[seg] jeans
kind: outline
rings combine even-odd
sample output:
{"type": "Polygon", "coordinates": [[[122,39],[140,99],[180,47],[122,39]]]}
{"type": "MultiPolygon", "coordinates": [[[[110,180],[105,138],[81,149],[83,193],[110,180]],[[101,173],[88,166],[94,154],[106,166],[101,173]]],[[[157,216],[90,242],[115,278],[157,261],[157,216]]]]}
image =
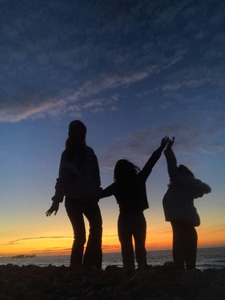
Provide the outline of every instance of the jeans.
{"type": "Polygon", "coordinates": [[[172,221],[171,223],[173,231],[173,259],[176,266],[181,270],[185,268],[185,264],[187,270],[195,269],[196,265],[197,245],[197,233],[194,226],[191,223],[182,221],[172,221]]]}
{"type": "Polygon", "coordinates": [[[145,238],[146,240],[146,221],[143,212],[133,212],[123,213],[121,212],[118,219],[118,232],[119,238],[121,245],[123,264],[124,268],[129,269],[135,269],[134,258],[134,251],[133,247],[132,238],[134,238],[135,246],[135,256],[139,267],[147,264],[146,259],[145,238]]]}
{"type": "Polygon", "coordinates": [[[97,203],[93,201],[93,203],[89,202],[83,202],[76,199],[66,198],[65,205],[67,213],[72,225],[74,233],[74,240],[72,248],[71,257],[71,266],[77,266],[82,264],[86,266],[94,266],[99,269],[101,269],[102,263],[102,248],[101,250],[102,242],[102,219],[99,207],[97,203]],[[84,219],[83,215],[87,218],[90,227],[88,241],[86,246],[86,250],[84,256],[83,256],[85,241],[86,243],[86,235],[84,219]]]}

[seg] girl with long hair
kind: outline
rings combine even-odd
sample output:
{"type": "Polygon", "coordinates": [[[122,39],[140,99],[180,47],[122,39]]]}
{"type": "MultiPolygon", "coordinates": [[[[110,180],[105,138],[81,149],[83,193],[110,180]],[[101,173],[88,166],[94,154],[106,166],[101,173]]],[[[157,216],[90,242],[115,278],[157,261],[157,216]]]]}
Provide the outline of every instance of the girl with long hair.
{"type": "Polygon", "coordinates": [[[143,211],[148,208],[148,203],[145,183],[153,168],[160,156],[167,143],[168,138],[166,137],[162,139],[160,147],[155,151],[153,153],[142,170],[141,170],[128,160],[122,159],[117,162],[114,171],[114,183],[109,186],[101,192],[101,198],[102,198],[114,195],[119,206],[120,212],[118,220],[118,234],[121,245],[123,264],[124,268],[128,270],[135,270],[134,257],[134,252],[132,238],[134,238],[135,246],[135,254],[138,267],[143,268],[147,266],[145,243],[146,235],[146,222],[143,211]]]}
{"type": "Polygon", "coordinates": [[[86,266],[94,266],[99,269],[101,268],[102,260],[102,251],[101,247],[102,237],[102,220],[100,210],[98,205],[100,185],[100,179],[98,161],[93,149],[86,145],[86,127],[81,121],[75,120],[70,123],[69,128],[68,138],[66,141],[66,148],[62,153],[59,171],[59,176],[56,183],[55,190],[55,194],[52,198],[53,202],[51,208],[45,213],[49,217],[52,213],[56,214],[59,208],[59,203],[62,202],[65,195],[65,205],[67,213],[72,225],[74,233],[74,240],[72,248],[70,265],[73,267],[81,266],[82,264],[86,266]],[[84,220],[84,216],[88,219],[90,227],[89,237],[87,242],[85,254],[83,256],[85,241],[86,243],[86,234],[84,220]]]}

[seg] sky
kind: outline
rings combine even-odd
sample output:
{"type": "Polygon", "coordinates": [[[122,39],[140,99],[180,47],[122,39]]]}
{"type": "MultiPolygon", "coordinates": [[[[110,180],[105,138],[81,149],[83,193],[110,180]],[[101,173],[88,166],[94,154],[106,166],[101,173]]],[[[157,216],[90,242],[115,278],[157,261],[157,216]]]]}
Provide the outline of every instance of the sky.
{"type": "MultiPolygon", "coordinates": [[[[69,123],[78,118],[87,126],[87,144],[93,148],[98,158],[101,174],[101,183],[103,188],[113,182],[113,168],[118,159],[126,158],[142,168],[152,153],[160,144],[161,139],[165,136],[175,137],[174,150],[178,163],[187,165],[194,173],[196,177],[210,185],[213,192],[194,201],[201,219],[201,226],[197,228],[199,247],[225,246],[225,185],[224,181],[225,167],[225,34],[224,1],[216,0],[196,1],[190,0],[172,1],[160,0],[156,1],[112,0],[103,1],[41,0],[36,1],[22,0],[15,1],[0,0],[0,34],[1,38],[0,53],[1,66],[0,81],[0,235],[0,256],[33,253],[37,255],[69,254],[73,239],[73,231],[62,203],[57,216],[45,217],[45,211],[50,207],[58,171],[61,153],[64,149],[69,123]]],[[[163,154],[147,180],[149,207],[145,212],[147,223],[147,250],[171,249],[172,236],[170,223],[165,221],[162,205],[162,200],[169,182],[165,158],[163,154]]],[[[99,201],[103,222],[103,252],[120,251],[117,230],[118,206],[113,196],[99,201]]]]}

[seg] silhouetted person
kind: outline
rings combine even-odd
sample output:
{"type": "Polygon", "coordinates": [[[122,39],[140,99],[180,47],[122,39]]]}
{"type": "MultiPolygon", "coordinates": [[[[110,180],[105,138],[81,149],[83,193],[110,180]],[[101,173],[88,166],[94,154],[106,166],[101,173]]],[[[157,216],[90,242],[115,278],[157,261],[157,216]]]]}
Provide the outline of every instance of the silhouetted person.
{"type": "Polygon", "coordinates": [[[186,267],[187,271],[196,267],[197,243],[197,233],[195,227],[200,225],[200,219],[196,209],[194,206],[194,199],[202,196],[207,193],[211,192],[211,188],[206,184],[195,178],[194,175],[186,166],[182,165],[177,166],[176,158],[171,148],[174,142],[174,138],[170,140],[164,153],[166,157],[170,182],[168,189],[163,199],[163,204],[166,222],[167,221],[171,222],[173,233],[173,260],[178,269],[182,270],[186,267]]]}
{"type": "Polygon", "coordinates": [[[130,162],[124,159],[117,161],[114,171],[114,183],[112,184],[102,191],[101,198],[111,196],[109,195],[114,195],[119,206],[120,212],[118,220],[118,234],[121,245],[123,264],[124,268],[128,270],[132,270],[135,268],[134,261],[134,253],[132,241],[134,237],[136,260],[138,264],[138,267],[143,267],[147,266],[145,243],[146,235],[146,222],[143,211],[148,208],[148,203],[145,183],[152,170],[152,169],[160,157],[162,152],[166,145],[168,138],[166,137],[161,140],[161,145],[152,155],[147,162],[142,170],[141,170],[130,162]]]}
{"type": "Polygon", "coordinates": [[[45,213],[49,217],[53,212],[57,213],[59,207],[59,203],[63,201],[65,195],[65,205],[68,216],[72,224],[74,235],[74,241],[71,256],[71,265],[73,268],[82,264],[86,266],[94,266],[101,269],[102,259],[101,241],[102,237],[102,220],[100,210],[98,205],[100,184],[99,168],[97,159],[93,150],[86,145],[86,127],[81,121],[75,120],[70,123],[69,128],[69,136],[66,142],[66,148],[62,154],[59,171],[59,176],[56,183],[55,190],[55,194],[52,199],[53,203],[49,210],[45,213]],[[90,227],[89,236],[84,257],[83,258],[84,245],[86,241],[86,235],[83,215],[88,219],[90,227]]]}

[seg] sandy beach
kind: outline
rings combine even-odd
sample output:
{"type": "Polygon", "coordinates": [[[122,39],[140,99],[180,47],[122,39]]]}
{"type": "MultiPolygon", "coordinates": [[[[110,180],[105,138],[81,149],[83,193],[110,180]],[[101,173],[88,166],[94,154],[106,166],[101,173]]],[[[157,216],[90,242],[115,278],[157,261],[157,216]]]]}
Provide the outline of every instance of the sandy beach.
{"type": "Polygon", "coordinates": [[[85,300],[151,300],[155,299],[160,300],[190,300],[194,299],[199,300],[225,300],[225,269],[207,269],[203,271],[197,270],[186,272],[178,272],[171,263],[167,263],[163,266],[150,267],[146,270],[137,270],[133,272],[126,272],[122,269],[115,266],[109,266],[104,270],[75,270],[68,267],[57,267],[49,265],[48,267],[40,267],[32,265],[20,267],[15,265],[5,265],[0,266],[0,300],[85,300]]]}

